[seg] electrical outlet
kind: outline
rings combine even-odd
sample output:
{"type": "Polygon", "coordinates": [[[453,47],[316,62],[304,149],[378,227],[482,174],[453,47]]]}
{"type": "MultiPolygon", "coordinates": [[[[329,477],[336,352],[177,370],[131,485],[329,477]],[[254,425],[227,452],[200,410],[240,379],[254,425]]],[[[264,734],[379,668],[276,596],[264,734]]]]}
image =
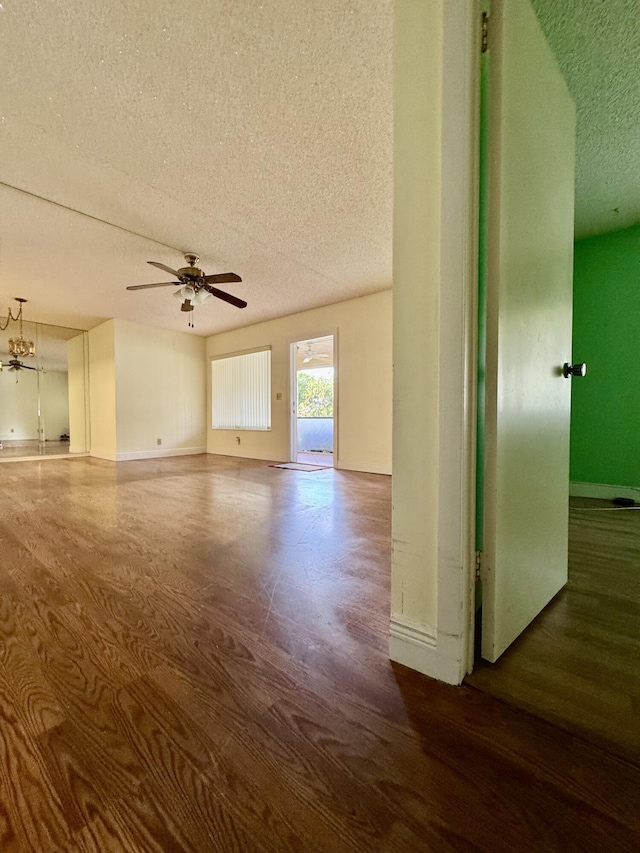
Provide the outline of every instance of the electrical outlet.
{"type": "Polygon", "coordinates": [[[241,441],[240,436],[236,436],[236,442],[239,446],[241,443],[241,441]]]}
{"type": "Polygon", "coordinates": [[[162,440],[163,439],[159,438],[157,440],[157,444],[159,447],[162,443],[162,440]]]}
{"type": "Polygon", "coordinates": [[[276,400],[278,401],[282,400],[282,394],[281,392],[277,392],[276,395],[276,400]]]}
{"type": "Polygon", "coordinates": [[[11,428],[11,433],[14,433],[14,428],[11,428]]]}

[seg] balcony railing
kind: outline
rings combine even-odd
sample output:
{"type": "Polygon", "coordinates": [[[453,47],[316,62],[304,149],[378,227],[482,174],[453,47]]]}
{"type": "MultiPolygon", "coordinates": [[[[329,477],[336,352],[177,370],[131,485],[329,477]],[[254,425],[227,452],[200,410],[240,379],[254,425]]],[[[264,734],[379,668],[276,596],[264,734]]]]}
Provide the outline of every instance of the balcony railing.
{"type": "Polygon", "coordinates": [[[333,452],[333,438],[334,422],[333,418],[322,418],[314,417],[312,418],[297,418],[297,448],[299,452],[306,452],[318,451],[333,452]]]}

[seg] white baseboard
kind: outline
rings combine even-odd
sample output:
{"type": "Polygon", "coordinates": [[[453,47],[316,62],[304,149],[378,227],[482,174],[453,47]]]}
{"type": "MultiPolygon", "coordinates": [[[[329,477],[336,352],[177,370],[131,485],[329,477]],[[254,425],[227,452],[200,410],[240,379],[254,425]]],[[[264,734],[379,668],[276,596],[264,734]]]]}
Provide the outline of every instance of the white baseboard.
{"type": "Polygon", "coordinates": [[[91,449],[88,455],[93,458],[101,459],[105,461],[109,461],[113,462],[117,461],[115,455],[91,449]]]}
{"type": "Polygon", "coordinates": [[[573,497],[580,497],[610,500],[619,497],[640,501],[640,488],[625,486],[620,486],[605,484],[579,483],[571,482],[569,494],[573,497]]]}
{"type": "Polygon", "coordinates": [[[384,464],[372,463],[365,461],[352,460],[340,458],[336,461],[334,467],[339,470],[354,471],[364,473],[370,473],[388,475],[392,475],[392,469],[391,464],[384,464]]]}
{"type": "Polygon", "coordinates": [[[390,624],[390,659],[420,672],[430,677],[455,685],[460,685],[464,674],[459,660],[446,657],[439,652],[436,633],[430,628],[399,617],[392,617],[390,624]]]}
{"type": "Polygon", "coordinates": [[[207,452],[206,446],[200,447],[178,448],[161,448],[156,450],[146,451],[138,451],[118,453],[116,457],[116,461],[129,461],[174,456],[203,454],[207,452]]]}

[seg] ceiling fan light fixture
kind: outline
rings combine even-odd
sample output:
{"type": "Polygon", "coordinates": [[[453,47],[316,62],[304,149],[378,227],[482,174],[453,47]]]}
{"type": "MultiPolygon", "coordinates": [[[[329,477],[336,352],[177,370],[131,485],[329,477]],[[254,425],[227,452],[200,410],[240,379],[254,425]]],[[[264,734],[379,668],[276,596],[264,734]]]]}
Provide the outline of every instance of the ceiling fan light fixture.
{"type": "Polygon", "coordinates": [[[175,291],[173,295],[177,298],[184,300],[180,311],[187,312],[193,311],[195,305],[199,305],[210,299],[212,295],[203,287],[196,288],[193,284],[187,283],[182,287],[175,291]]]}
{"type": "Polygon", "coordinates": [[[193,300],[196,295],[196,290],[192,284],[189,283],[175,291],[173,295],[177,298],[193,301],[193,300]]]}
{"type": "Polygon", "coordinates": [[[149,261],[150,265],[157,267],[175,276],[178,281],[159,282],[148,284],[132,285],[128,286],[127,290],[137,291],[142,289],[181,285],[178,289],[174,291],[174,296],[182,300],[181,311],[190,312],[196,304],[201,304],[207,301],[213,296],[238,308],[247,308],[247,302],[214,286],[227,282],[238,283],[242,281],[241,277],[232,272],[207,275],[194,264],[198,261],[197,255],[188,252],[185,256],[188,266],[175,271],[161,262],[149,261]]]}
{"type": "Polygon", "coordinates": [[[195,294],[191,301],[195,305],[202,304],[211,298],[212,298],[212,294],[203,288],[200,288],[195,294]]]}

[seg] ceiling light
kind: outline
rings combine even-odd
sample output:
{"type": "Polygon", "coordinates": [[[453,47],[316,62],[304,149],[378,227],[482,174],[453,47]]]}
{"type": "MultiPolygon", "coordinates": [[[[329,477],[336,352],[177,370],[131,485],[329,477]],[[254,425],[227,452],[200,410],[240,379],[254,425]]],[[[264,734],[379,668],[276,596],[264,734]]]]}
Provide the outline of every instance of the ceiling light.
{"type": "Polygon", "coordinates": [[[189,283],[175,291],[173,295],[177,298],[188,300],[193,300],[196,294],[195,289],[193,285],[189,283]]]}
{"type": "Polygon", "coordinates": [[[203,288],[200,288],[197,292],[192,300],[193,304],[202,304],[211,298],[213,295],[203,288]]]}
{"type": "Polygon", "coordinates": [[[184,301],[181,310],[187,312],[193,310],[194,306],[206,302],[212,295],[203,287],[196,288],[193,284],[189,283],[173,292],[175,297],[184,301]]]}

